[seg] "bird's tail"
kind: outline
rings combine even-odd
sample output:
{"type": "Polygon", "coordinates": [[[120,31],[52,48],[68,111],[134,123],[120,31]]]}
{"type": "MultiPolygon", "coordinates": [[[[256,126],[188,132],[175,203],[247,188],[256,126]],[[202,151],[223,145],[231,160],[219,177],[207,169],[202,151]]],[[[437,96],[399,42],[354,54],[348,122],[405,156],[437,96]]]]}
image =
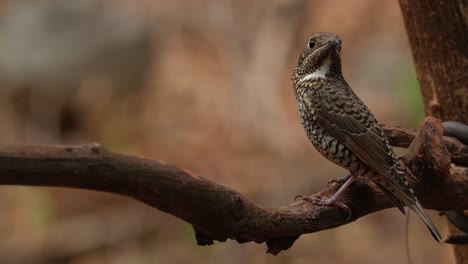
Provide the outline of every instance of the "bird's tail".
{"type": "Polygon", "coordinates": [[[442,242],[442,237],[439,232],[438,230],[431,220],[429,216],[428,216],[418,200],[416,198],[413,203],[413,201],[412,201],[406,204],[408,207],[417,213],[426,225],[430,231],[432,235],[438,242],[442,242]]]}
{"type": "MultiPolygon", "coordinates": [[[[417,213],[429,229],[434,238],[439,242],[442,242],[442,237],[433,223],[421,205],[419,201],[413,194],[410,188],[407,184],[401,185],[394,181],[389,177],[380,178],[386,182],[384,184],[376,182],[376,183],[387,195],[395,204],[400,210],[404,215],[405,213],[403,206],[404,204],[417,213]]],[[[402,170],[398,173],[404,176],[402,170]]]]}

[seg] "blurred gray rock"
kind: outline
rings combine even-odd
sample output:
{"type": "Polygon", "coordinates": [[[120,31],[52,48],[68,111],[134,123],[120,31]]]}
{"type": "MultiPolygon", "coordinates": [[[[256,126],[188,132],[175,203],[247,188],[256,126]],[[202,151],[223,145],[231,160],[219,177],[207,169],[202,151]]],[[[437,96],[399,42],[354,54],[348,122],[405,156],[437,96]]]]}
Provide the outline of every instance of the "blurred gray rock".
{"type": "Polygon", "coordinates": [[[92,93],[94,89],[106,89],[112,95],[126,94],[142,87],[146,68],[153,50],[153,34],[147,18],[140,12],[125,6],[120,2],[92,0],[54,0],[32,1],[13,1],[0,13],[0,92],[14,94],[27,104],[29,114],[26,118],[33,123],[39,123],[34,127],[42,127],[44,133],[49,133],[51,124],[59,123],[60,112],[67,106],[79,90],[86,84],[93,83],[93,88],[86,91],[92,93]],[[40,111],[47,104],[48,111],[40,111]],[[54,110],[51,104],[57,104],[54,110]]]}
{"type": "Polygon", "coordinates": [[[33,1],[19,1],[5,9],[0,18],[0,81],[12,84],[35,83],[56,85],[65,84],[74,84],[91,74],[105,74],[117,79],[124,77],[132,79],[140,73],[146,62],[150,46],[150,35],[145,18],[140,14],[108,1],[88,0],[61,0],[33,1]]]}

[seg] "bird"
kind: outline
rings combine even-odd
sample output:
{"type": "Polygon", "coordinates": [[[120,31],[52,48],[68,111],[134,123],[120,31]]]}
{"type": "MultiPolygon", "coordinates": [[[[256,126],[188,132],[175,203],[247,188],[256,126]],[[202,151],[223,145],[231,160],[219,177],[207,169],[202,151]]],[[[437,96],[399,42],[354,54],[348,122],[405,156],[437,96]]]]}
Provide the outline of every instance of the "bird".
{"type": "Polygon", "coordinates": [[[408,178],[381,127],[376,119],[369,109],[351,88],[343,76],[341,68],[341,59],[340,55],[342,41],[338,35],[328,32],[319,32],[311,35],[300,56],[292,77],[293,88],[300,119],[309,140],[319,153],[332,162],[348,170],[350,174],[338,181],[343,183],[337,192],[330,198],[300,196],[305,200],[318,205],[337,206],[348,211],[348,221],[352,212],[347,205],[340,203],[337,199],[350,184],[359,176],[369,179],[382,190],[401,212],[405,214],[404,206],[408,206],[411,210],[415,211],[427,226],[435,239],[440,242],[442,238],[439,232],[425,211],[409,185],[408,178]]]}

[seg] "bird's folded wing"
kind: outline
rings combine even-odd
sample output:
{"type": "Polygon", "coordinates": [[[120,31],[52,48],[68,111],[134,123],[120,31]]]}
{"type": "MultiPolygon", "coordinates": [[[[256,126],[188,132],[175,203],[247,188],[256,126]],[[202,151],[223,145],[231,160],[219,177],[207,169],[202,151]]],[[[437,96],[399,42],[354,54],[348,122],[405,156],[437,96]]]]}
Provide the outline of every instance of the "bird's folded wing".
{"type": "Polygon", "coordinates": [[[341,114],[327,111],[323,111],[320,115],[321,115],[319,123],[335,138],[343,144],[362,161],[377,172],[385,176],[391,171],[394,165],[394,162],[389,150],[379,130],[382,130],[376,124],[368,128],[364,127],[353,115],[341,114]]]}
{"type": "MultiPolygon", "coordinates": [[[[375,118],[361,100],[354,94],[350,88],[338,91],[339,96],[327,96],[327,93],[317,94],[315,95],[321,98],[314,98],[321,100],[321,107],[317,109],[317,113],[318,117],[317,122],[321,126],[333,137],[345,146],[364,163],[385,178],[389,184],[401,190],[403,181],[396,170],[396,166],[393,151],[386,140],[385,135],[382,129],[375,118]],[[333,101],[338,99],[346,102],[341,108],[329,106],[337,103],[333,101]]],[[[401,195],[408,196],[405,189],[401,195]]]]}

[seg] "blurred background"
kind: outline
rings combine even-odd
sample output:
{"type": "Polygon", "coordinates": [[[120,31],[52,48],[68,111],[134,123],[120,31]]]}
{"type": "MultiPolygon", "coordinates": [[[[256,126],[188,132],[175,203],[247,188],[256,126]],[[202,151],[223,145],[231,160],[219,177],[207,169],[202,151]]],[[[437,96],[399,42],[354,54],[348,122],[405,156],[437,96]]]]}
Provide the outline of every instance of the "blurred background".
{"type": "MultiPolygon", "coordinates": [[[[311,33],[319,31],[332,31],[341,36],[343,42],[342,55],[344,76],[381,122],[417,128],[424,116],[409,45],[397,1],[356,0],[352,1],[258,0],[137,1],[111,0],[41,0],[22,1],[2,0],[0,7],[0,144],[78,144],[98,142],[109,149],[161,160],[188,168],[218,183],[234,188],[262,206],[273,207],[289,204],[297,194],[310,194],[325,187],[329,179],[343,177],[347,172],[319,156],[305,136],[297,114],[290,78],[300,53],[311,33]]],[[[275,256],[267,255],[265,244],[226,242],[207,247],[197,247],[191,225],[141,203],[115,195],[72,189],[2,186],[0,192],[0,263],[290,263],[406,263],[405,218],[395,209],[378,212],[336,229],[301,236],[290,249],[275,256]]],[[[409,248],[413,263],[453,263],[451,247],[435,243],[421,221],[413,216],[409,231],[409,248]]],[[[444,220],[431,211],[435,223],[446,233],[444,220]]]]}

